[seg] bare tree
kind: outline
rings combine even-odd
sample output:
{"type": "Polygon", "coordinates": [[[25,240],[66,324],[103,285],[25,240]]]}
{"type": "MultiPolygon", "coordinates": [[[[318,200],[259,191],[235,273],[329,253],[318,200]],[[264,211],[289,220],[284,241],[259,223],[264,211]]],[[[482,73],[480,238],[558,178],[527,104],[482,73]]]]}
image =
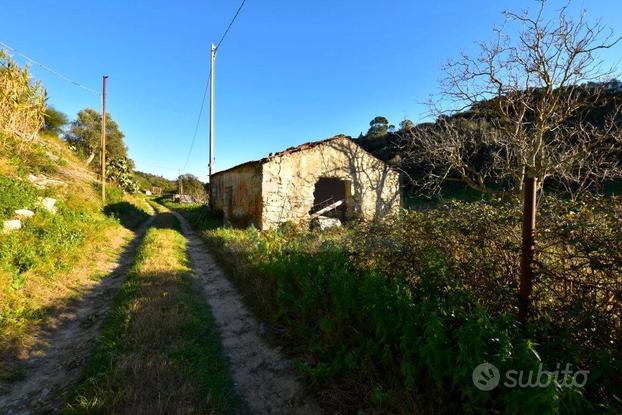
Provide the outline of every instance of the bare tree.
{"type": "Polygon", "coordinates": [[[478,191],[507,196],[523,195],[523,232],[520,288],[519,320],[525,322],[528,314],[533,274],[534,235],[538,192],[543,190],[543,184],[556,182],[575,193],[591,188],[602,181],[622,177],[620,158],[622,143],[620,105],[616,100],[620,91],[620,84],[610,80],[614,73],[612,69],[604,69],[597,52],[612,47],[620,41],[599,22],[587,23],[584,12],[576,19],[570,18],[567,7],[560,9],[552,21],[544,17],[545,1],[541,1],[537,14],[505,12],[506,23],[503,28],[494,30],[494,41],[480,44],[480,54],[474,58],[466,54],[446,65],[446,77],[441,84],[444,105],[451,101],[455,108],[450,111],[435,110],[438,118],[435,124],[411,130],[410,159],[425,160],[429,167],[423,183],[436,191],[445,180],[460,180],[478,191]],[[606,116],[595,119],[593,110],[607,106],[606,116]],[[514,37],[508,34],[513,25],[519,27],[514,37]]]}

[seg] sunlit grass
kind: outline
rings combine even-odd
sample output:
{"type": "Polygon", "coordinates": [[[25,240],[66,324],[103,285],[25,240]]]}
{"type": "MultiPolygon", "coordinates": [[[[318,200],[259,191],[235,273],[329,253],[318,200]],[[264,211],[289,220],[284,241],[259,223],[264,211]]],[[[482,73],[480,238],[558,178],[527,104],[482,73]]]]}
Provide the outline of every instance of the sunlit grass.
{"type": "Polygon", "coordinates": [[[240,401],[234,393],[226,360],[223,356],[215,322],[197,287],[193,285],[185,253],[186,242],[178,230],[177,220],[171,214],[163,213],[156,218],[139,249],[134,267],[120,291],[94,355],[89,364],[86,375],[66,411],[70,413],[131,413],[154,414],[185,413],[231,413],[240,408],[240,401]]]}

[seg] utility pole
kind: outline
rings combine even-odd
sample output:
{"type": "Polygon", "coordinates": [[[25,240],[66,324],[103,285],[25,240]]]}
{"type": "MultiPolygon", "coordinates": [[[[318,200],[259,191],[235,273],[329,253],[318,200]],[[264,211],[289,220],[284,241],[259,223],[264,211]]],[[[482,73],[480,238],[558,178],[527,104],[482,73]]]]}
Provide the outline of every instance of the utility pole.
{"type": "Polygon", "coordinates": [[[104,74],[102,82],[102,116],[101,139],[101,179],[102,197],[102,201],[105,205],[106,196],[105,193],[106,171],[106,84],[108,76],[104,74]]]}
{"type": "Polygon", "coordinates": [[[178,193],[181,195],[183,195],[183,185],[181,173],[181,171],[179,168],[178,173],[179,171],[178,180],[178,193]]]}
{"type": "Polygon", "coordinates": [[[532,289],[534,274],[533,266],[535,247],[536,214],[537,210],[537,195],[538,183],[537,178],[529,177],[525,177],[524,188],[522,235],[522,246],[520,268],[519,297],[519,305],[518,320],[525,325],[527,321],[530,310],[532,289]]]}
{"type": "Polygon", "coordinates": [[[209,177],[209,186],[210,206],[212,203],[212,175],[214,167],[214,95],[215,61],[216,50],[216,46],[212,42],[211,49],[211,55],[210,78],[210,98],[209,131],[209,137],[210,141],[209,146],[209,167],[208,171],[209,177]]]}

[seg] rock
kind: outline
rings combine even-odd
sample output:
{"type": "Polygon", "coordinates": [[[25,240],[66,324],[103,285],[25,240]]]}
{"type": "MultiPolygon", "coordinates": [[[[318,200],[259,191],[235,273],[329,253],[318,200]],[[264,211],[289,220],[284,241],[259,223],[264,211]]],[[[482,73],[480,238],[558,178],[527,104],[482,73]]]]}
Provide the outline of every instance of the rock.
{"type": "Polygon", "coordinates": [[[20,217],[27,218],[34,216],[34,212],[30,210],[26,209],[17,209],[19,210],[15,210],[15,214],[20,217]]]}
{"type": "Polygon", "coordinates": [[[55,205],[56,203],[56,199],[47,197],[42,199],[41,198],[40,205],[42,207],[46,210],[54,214],[54,212],[55,214],[57,209],[55,205]]]}
{"type": "Polygon", "coordinates": [[[47,156],[53,161],[57,161],[61,158],[59,156],[55,154],[50,151],[46,151],[47,156]]]}
{"type": "Polygon", "coordinates": [[[22,223],[20,219],[14,219],[10,220],[5,220],[3,223],[3,232],[7,233],[11,231],[21,229],[22,225],[22,223]]]}
{"type": "Polygon", "coordinates": [[[61,180],[53,179],[49,178],[44,175],[37,176],[29,173],[28,180],[36,187],[39,189],[45,189],[49,187],[55,187],[64,186],[67,184],[61,180]]]}
{"type": "Polygon", "coordinates": [[[152,194],[153,193],[149,190],[147,190],[144,192],[146,194],[144,195],[151,196],[152,194]]]}
{"type": "Polygon", "coordinates": [[[336,218],[334,218],[323,216],[319,216],[314,218],[311,223],[312,227],[316,227],[321,230],[325,230],[334,227],[340,227],[342,224],[340,220],[336,218]]]}
{"type": "Polygon", "coordinates": [[[179,194],[175,194],[174,196],[173,194],[173,201],[177,203],[186,203],[190,204],[191,203],[195,203],[195,202],[194,198],[190,195],[182,194],[184,195],[179,194]]]}

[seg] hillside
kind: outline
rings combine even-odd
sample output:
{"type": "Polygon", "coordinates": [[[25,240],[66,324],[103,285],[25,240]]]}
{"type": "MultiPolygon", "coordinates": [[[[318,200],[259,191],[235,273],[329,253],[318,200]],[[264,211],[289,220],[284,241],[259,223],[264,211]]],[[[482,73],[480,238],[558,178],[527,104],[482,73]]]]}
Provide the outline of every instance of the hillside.
{"type": "Polygon", "coordinates": [[[162,176],[145,172],[139,171],[134,171],[134,178],[139,188],[145,190],[154,191],[154,188],[158,188],[164,193],[172,193],[176,191],[178,185],[176,180],[171,180],[167,179],[162,176]]]}
{"type": "MultiPolygon", "coordinates": [[[[105,214],[97,191],[96,178],[65,143],[58,138],[60,129],[49,128],[53,120],[47,116],[52,112],[46,102],[47,93],[40,83],[32,81],[28,68],[19,67],[2,49],[0,53],[0,394],[10,387],[10,382],[22,375],[23,367],[21,361],[45,341],[44,328],[57,325],[62,319],[62,313],[72,301],[93,286],[98,277],[106,274],[131,233],[116,220],[105,214]]],[[[110,198],[119,200],[124,195],[113,190],[110,198]]]]}
{"type": "MultiPolygon", "coordinates": [[[[414,134],[428,134],[439,127],[438,122],[428,122],[416,124],[408,120],[401,121],[399,128],[391,125],[385,117],[376,117],[370,124],[370,128],[366,133],[359,136],[357,142],[368,151],[377,157],[403,170],[409,179],[417,180],[428,167],[424,161],[413,158],[413,151],[412,138],[414,134]]],[[[617,123],[622,123],[622,115],[618,109],[622,100],[622,83],[618,80],[614,79],[609,81],[600,83],[590,83],[578,86],[570,91],[561,93],[582,95],[585,103],[577,112],[580,116],[582,122],[597,129],[603,127],[605,120],[614,117],[617,123]]],[[[468,134],[484,134],[494,130],[499,121],[496,112],[499,105],[499,98],[481,101],[465,110],[453,114],[447,118],[452,120],[468,134]]],[[[490,153],[497,150],[490,148],[480,148],[478,165],[486,163],[490,153]]],[[[532,98],[537,99],[538,91],[531,91],[532,98]]],[[[572,124],[578,122],[576,117],[567,121],[572,124]]],[[[526,123],[534,116],[527,114],[526,123]]],[[[407,180],[406,185],[411,184],[411,180],[407,180]]],[[[453,187],[450,192],[455,193],[453,187]]]]}
{"type": "Polygon", "coordinates": [[[131,198],[113,187],[109,192],[109,205],[103,210],[96,177],[62,140],[51,134],[38,134],[30,141],[3,132],[0,136],[0,220],[20,229],[4,230],[0,236],[0,389],[3,380],[19,377],[20,369],[18,360],[29,353],[30,348],[39,340],[35,336],[42,326],[51,324],[71,301],[94,285],[99,277],[107,273],[131,235],[131,231],[110,215],[118,215],[127,226],[134,227],[148,215],[140,209],[148,209],[137,199],[131,198]]]}

